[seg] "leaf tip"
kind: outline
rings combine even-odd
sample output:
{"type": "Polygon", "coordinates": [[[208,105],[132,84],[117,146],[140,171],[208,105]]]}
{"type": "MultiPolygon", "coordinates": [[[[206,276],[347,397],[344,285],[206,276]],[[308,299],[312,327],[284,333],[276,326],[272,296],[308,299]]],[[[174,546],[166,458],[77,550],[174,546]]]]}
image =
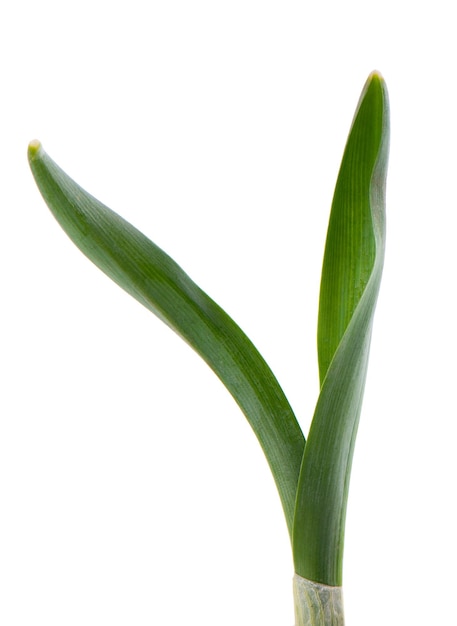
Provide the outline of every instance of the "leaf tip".
{"type": "Polygon", "coordinates": [[[386,84],[383,76],[380,71],[376,70],[373,70],[370,74],[367,80],[367,86],[374,84],[378,85],[385,93],[386,88],[386,84]]]}
{"type": "Polygon", "coordinates": [[[370,79],[376,79],[380,81],[382,81],[384,80],[382,75],[380,71],[376,70],[374,70],[370,73],[369,78],[370,79]]]}
{"type": "Polygon", "coordinates": [[[28,156],[29,160],[31,160],[36,157],[42,148],[41,142],[39,140],[35,139],[29,143],[28,150],[28,156]]]}

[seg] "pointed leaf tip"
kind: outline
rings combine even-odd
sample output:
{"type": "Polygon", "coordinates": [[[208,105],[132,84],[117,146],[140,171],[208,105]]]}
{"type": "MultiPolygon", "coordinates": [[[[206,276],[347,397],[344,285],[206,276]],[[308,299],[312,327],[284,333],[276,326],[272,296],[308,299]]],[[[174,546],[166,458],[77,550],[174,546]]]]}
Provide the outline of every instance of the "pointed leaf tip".
{"type": "Polygon", "coordinates": [[[34,158],[42,148],[41,143],[39,140],[35,139],[29,143],[28,150],[28,154],[29,160],[34,158]]]}
{"type": "Polygon", "coordinates": [[[374,70],[370,73],[369,78],[369,80],[376,79],[380,81],[384,81],[383,77],[380,71],[376,70],[374,70]]]}

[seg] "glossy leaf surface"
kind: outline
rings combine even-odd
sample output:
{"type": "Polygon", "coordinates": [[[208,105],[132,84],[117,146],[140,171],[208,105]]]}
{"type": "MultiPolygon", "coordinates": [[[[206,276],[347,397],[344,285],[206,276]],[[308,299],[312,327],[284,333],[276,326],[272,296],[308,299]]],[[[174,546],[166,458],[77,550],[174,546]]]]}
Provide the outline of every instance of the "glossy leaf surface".
{"type": "Polygon", "coordinates": [[[289,404],[270,369],[251,342],[230,317],[194,283],[172,259],[134,227],[78,186],[44,151],[37,141],[29,145],[29,162],[40,191],[58,222],[82,252],[111,278],[173,329],[196,350],[220,378],[240,406],[257,436],[271,468],[281,499],[291,537],[296,573],[302,578],[332,586],[341,586],[345,519],[351,464],[366,375],[373,317],[382,273],[385,233],[385,183],[388,157],[389,119],[387,90],[380,74],[372,73],[362,93],[348,138],[336,186],[330,218],[322,273],[318,327],[318,354],[321,389],[307,443],[289,404]]]}
{"type": "Polygon", "coordinates": [[[329,224],[322,274],[318,327],[318,349],[321,389],[306,446],[300,475],[294,524],[293,547],[296,573],[304,578],[328,585],[341,586],[345,518],[351,465],[366,375],[373,316],[381,278],[385,243],[385,186],[388,154],[389,124],[388,96],[384,81],[378,73],[373,73],[369,78],[360,98],[345,150],[336,186],[329,224]]]}
{"type": "Polygon", "coordinates": [[[192,346],[212,368],[230,392],[246,416],[263,449],[277,485],[290,534],[292,530],[296,490],[304,446],[304,437],[290,406],[272,372],[251,342],[230,317],[190,279],[187,275],[171,258],[133,226],[82,189],[47,155],[39,143],[35,141],[29,145],[29,160],[32,172],[45,201],[64,230],[82,252],[112,279],[145,306],[158,316],[192,346]]]}

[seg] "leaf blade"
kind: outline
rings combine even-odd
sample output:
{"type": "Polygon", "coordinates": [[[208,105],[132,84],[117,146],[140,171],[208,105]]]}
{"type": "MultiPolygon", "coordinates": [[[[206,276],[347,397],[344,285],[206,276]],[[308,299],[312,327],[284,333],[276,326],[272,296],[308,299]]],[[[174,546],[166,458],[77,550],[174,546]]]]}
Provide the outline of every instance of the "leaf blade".
{"type": "Polygon", "coordinates": [[[67,234],[84,254],[108,276],[161,319],[178,334],[206,361],[230,392],[247,418],[263,449],[277,485],[290,535],[292,530],[296,489],[304,445],[303,433],[279,384],[261,355],[233,320],[210,298],[201,290],[169,256],[134,227],[78,186],[45,152],[38,142],[31,142],[28,153],[31,170],[44,199],[54,216],[67,234]]]}
{"type": "Polygon", "coordinates": [[[318,346],[321,389],[305,449],[298,487],[293,536],[295,572],[304,578],[332,586],[341,586],[345,520],[351,465],[366,376],[373,318],[382,272],[385,242],[385,185],[387,166],[389,131],[389,115],[387,89],[380,74],[374,73],[368,79],[359,102],[346,146],[335,191],[324,258],[319,316],[318,346]]]}

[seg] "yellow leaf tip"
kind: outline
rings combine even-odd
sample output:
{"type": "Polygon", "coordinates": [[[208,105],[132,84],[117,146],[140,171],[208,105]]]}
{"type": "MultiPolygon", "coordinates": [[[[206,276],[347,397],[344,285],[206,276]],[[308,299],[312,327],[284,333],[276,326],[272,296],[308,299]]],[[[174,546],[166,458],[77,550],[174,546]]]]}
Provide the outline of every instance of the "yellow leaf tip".
{"type": "Polygon", "coordinates": [[[383,77],[380,71],[376,70],[374,70],[370,73],[370,77],[377,77],[379,79],[383,79],[383,77]]]}
{"type": "Polygon", "coordinates": [[[42,148],[41,144],[39,140],[33,139],[29,144],[28,149],[28,153],[29,159],[30,159],[36,156],[41,149],[42,148]]]}
{"type": "Polygon", "coordinates": [[[376,70],[373,70],[370,74],[368,78],[368,83],[371,83],[372,81],[376,81],[380,84],[384,84],[385,83],[384,78],[380,71],[376,70]]]}

